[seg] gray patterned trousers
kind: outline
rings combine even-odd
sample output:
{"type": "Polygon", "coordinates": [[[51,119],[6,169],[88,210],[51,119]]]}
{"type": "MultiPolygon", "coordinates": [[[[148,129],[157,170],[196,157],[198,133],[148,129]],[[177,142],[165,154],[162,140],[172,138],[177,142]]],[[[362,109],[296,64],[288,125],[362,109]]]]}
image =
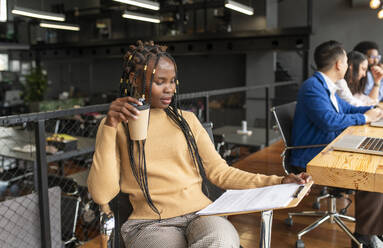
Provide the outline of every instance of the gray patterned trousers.
{"type": "Polygon", "coordinates": [[[240,246],[239,236],[233,225],[225,217],[213,216],[200,217],[193,213],[177,217],[160,220],[129,220],[124,223],[121,228],[121,232],[126,248],[160,248],[164,247],[169,248],[237,248],[240,246]]]}

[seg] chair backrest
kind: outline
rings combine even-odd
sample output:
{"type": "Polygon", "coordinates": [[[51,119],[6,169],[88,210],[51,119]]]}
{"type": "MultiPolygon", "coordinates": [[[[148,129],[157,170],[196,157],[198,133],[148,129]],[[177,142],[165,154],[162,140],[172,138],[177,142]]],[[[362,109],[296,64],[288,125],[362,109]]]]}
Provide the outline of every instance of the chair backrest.
{"type": "Polygon", "coordinates": [[[120,231],[121,226],[126,222],[133,210],[129,197],[129,194],[121,192],[109,203],[110,208],[114,215],[115,221],[115,227],[114,231],[113,238],[114,247],[124,248],[125,246],[120,231]]]}
{"type": "Polygon", "coordinates": [[[67,244],[76,241],[75,230],[76,232],[76,227],[81,199],[79,196],[74,196],[62,195],[61,198],[61,221],[62,239],[66,245],[67,244]]]}
{"type": "MultiPolygon", "coordinates": [[[[218,187],[209,181],[206,177],[204,173],[201,173],[201,177],[202,176],[204,181],[202,182],[205,184],[203,188],[203,190],[206,196],[208,196],[213,202],[223,194],[226,191],[218,187]]],[[[213,125],[211,122],[207,122],[202,124],[205,129],[209,135],[210,138],[213,144],[214,144],[214,140],[213,131],[212,132],[213,125]]]]}
{"type": "Polygon", "coordinates": [[[291,136],[293,124],[293,122],[296,106],[296,101],[293,102],[273,107],[271,110],[274,116],[279,130],[283,140],[285,144],[285,146],[291,146],[291,136]]]}
{"type": "Polygon", "coordinates": [[[278,129],[282,137],[285,147],[285,148],[282,154],[282,165],[284,170],[286,174],[295,173],[294,169],[291,166],[289,162],[290,154],[290,150],[286,149],[286,148],[291,146],[291,143],[293,122],[296,106],[296,101],[293,102],[273,107],[271,110],[275,118],[278,129]]]}

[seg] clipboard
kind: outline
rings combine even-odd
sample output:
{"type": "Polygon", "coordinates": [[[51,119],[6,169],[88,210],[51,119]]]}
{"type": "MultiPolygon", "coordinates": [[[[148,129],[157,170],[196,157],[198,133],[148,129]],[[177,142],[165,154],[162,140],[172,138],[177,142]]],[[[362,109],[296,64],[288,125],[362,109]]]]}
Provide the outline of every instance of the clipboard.
{"type": "Polygon", "coordinates": [[[260,212],[266,211],[273,210],[283,209],[296,207],[301,201],[314,183],[315,182],[311,180],[309,183],[305,184],[298,194],[296,198],[295,196],[285,207],[269,208],[262,209],[247,211],[239,211],[223,213],[214,214],[210,214],[198,215],[202,217],[207,216],[228,216],[233,215],[246,214],[260,212]]]}

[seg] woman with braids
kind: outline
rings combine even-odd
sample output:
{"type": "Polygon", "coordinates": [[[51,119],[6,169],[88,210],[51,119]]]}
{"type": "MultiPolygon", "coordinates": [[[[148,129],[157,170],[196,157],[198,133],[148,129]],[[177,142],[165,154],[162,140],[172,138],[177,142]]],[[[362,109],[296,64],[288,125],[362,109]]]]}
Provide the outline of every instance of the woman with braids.
{"type": "MultiPolygon", "coordinates": [[[[344,78],[336,82],[336,85],[338,88],[336,92],[339,96],[341,98],[352,105],[357,106],[366,106],[375,105],[379,103],[379,98],[378,100],[379,92],[377,88],[372,89],[369,97],[363,93],[366,83],[366,73],[368,69],[368,65],[367,56],[357,51],[352,51],[347,54],[348,67],[344,78]]],[[[381,76],[383,77],[383,73],[381,76]]]]}
{"type": "Polygon", "coordinates": [[[88,180],[89,191],[94,201],[101,205],[106,204],[121,191],[128,193],[134,211],[120,229],[127,247],[165,247],[169,248],[194,247],[239,247],[239,236],[230,222],[226,218],[215,216],[199,217],[194,213],[208,206],[212,201],[202,192],[202,180],[200,169],[204,170],[207,177],[212,183],[223,189],[246,189],[291,182],[304,183],[311,179],[306,173],[281,177],[248,173],[228,166],[216,151],[207,133],[194,114],[178,108],[177,96],[178,92],[177,67],[171,55],[167,53],[165,47],[139,41],[137,46],[130,46],[125,58],[121,90],[123,96],[111,103],[107,116],[100,124],[97,136],[93,163],[88,180]],[[136,119],[140,114],[136,107],[142,104],[136,97],[144,98],[150,105],[150,112],[147,137],[144,142],[130,141],[129,131],[126,127],[131,119],[136,119]]]}

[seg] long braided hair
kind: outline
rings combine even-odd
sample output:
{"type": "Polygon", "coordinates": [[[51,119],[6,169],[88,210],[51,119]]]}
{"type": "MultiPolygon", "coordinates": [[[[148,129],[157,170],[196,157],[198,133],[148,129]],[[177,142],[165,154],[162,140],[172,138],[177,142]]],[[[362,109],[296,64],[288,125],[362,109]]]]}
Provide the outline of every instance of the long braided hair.
{"type": "MultiPolygon", "coordinates": [[[[150,105],[151,101],[151,93],[154,75],[158,64],[161,58],[168,58],[174,64],[175,72],[176,90],[169,106],[164,110],[167,115],[181,130],[185,137],[190,155],[196,167],[198,166],[199,171],[202,176],[206,178],[204,172],[202,160],[199,154],[196,142],[193,134],[187,122],[184,118],[179,110],[179,101],[178,97],[179,89],[179,83],[177,77],[177,68],[175,60],[170,54],[166,52],[167,47],[156,45],[153,41],[147,42],[138,41],[137,46],[131,45],[124,57],[124,68],[121,80],[120,87],[121,97],[130,96],[144,98],[150,105]],[[146,76],[149,63],[153,63],[154,62],[153,70],[150,77],[149,86],[146,92],[146,76]],[[137,87],[136,80],[141,80],[141,88],[137,87]]],[[[128,142],[128,151],[131,168],[136,180],[140,187],[144,195],[147,202],[154,212],[161,216],[159,211],[154,204],[151,198],[148,186],[145,153],[145,141],[131,141],[129,131],[125,122],[124,127],[128,142]],[[137,163],[135,158],[134,154],[138,154],[137,163]]]]}

